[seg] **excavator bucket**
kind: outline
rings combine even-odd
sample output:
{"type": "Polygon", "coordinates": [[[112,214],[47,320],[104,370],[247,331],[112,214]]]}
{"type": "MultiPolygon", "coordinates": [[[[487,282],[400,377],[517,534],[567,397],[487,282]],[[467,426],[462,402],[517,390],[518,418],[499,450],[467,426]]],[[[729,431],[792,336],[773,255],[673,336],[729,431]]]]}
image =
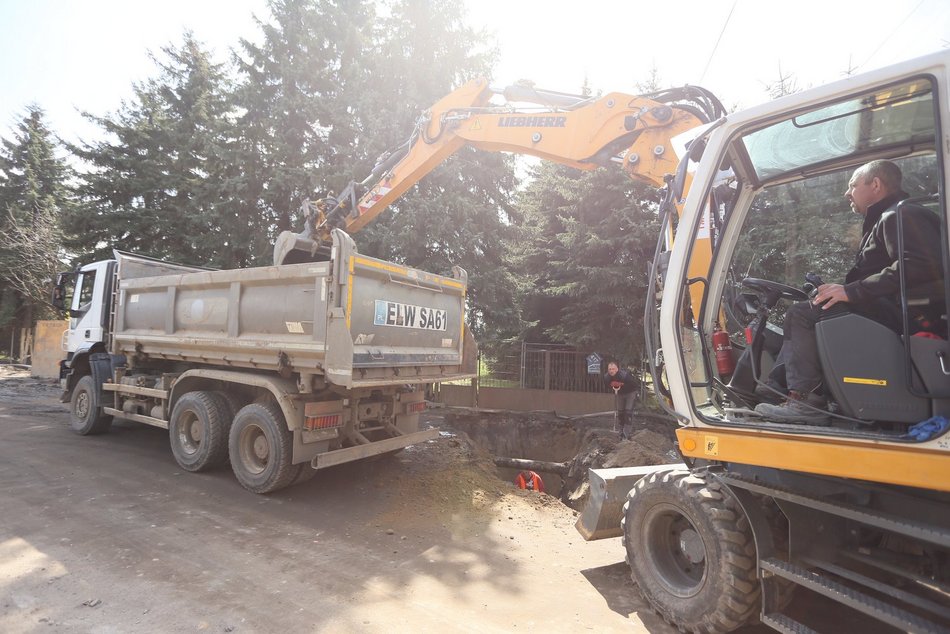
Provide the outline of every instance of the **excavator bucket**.
{"type": "Polygon", "coordinates": [[[586,541],[622,536],[621,521],[624,503],[630,490],[638,480],[646,475],[659,471],[686,469],[685,464],[674,464],[617,468],[589,469],[589,496],[586,506],[574,526],[586,541]]]}

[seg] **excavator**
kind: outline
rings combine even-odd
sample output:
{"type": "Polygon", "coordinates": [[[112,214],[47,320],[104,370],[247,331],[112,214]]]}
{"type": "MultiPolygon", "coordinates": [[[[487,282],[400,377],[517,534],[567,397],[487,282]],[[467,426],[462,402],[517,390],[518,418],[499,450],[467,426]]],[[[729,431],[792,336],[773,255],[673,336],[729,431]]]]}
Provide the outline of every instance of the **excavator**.
{"type": "MultiPolygon", "coordinates": [[[[461,147],[526,154],[587,170],[616,164],[634,179],[663,188],[662,229],[653,262],[644,328],[658,401],[675,420],[680,465],[590,470],[590,499],[576,526],[585,539],[620,537],[637,591],[662,618],[684,632],[727,632],[758,622],[783,632],[812,632],[833,623],[835,630],[888,627],[915,632],[950,632],[950,333],[947,326],[950,241],[946,193],[950,175],[950,53],[943,52],[841,80],[728,115],[710,92],[693,87],[636,96],[613,93],[600,97],[554,92],[521,85],[496,91],[484,80],[471,81],[427,109],[404,144],[383,155],[364,181],[350,183],[338,196],[304,204],[305,230],[281,234],[275,245],[275,264],[325,259],[332,229],[359,230],[406,190],[461,147]],[[844,310],[816,326],[829,418],[824,426],[767,419],[754,409],[781,394],[771,379],[780,359],[783,314],[790,302],[807,301],[809,286],[841,276],[857,246],[833,220],[846,206],[843,195],[854,169],[876,158],[899,164],[912,202],[930,208],[938,219],[944,274],[923,289],[909,287],[903,275],[894,307],[898,329],[844,310]],[[823,595],[827,610],[794,610],[793,595],[823,595]],[[917,328],[922,309],[930,317],[926,331],[917,328]],[[797,263],[806,253],[811,261],[807,273],[797,263]]],[[[898,230],[898,269],[906,256],[898,230]]]]}

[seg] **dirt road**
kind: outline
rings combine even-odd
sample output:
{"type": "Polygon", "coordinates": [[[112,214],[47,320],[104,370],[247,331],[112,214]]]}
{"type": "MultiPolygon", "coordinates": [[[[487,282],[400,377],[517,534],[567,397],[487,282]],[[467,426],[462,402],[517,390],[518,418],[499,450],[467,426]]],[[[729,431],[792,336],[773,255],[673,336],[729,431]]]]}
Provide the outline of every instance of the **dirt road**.
{"type": "Polygon", "coordinates": [[[187,474],[174,463],[164,430],[118,421],[104,437],[78,437],[67,428],[67,414],[53,382],[0,376],[0,632],[41,632],[386,632],[401,631],[672,632],[635,598],[618,539],[584,544],[574,529],[575,514],[552,498],[525,494],[496,479],[461,441],[448,435],[388,460],[332,468],[307,483],[264,498],[244,491],[227,471],[187,474]]]}

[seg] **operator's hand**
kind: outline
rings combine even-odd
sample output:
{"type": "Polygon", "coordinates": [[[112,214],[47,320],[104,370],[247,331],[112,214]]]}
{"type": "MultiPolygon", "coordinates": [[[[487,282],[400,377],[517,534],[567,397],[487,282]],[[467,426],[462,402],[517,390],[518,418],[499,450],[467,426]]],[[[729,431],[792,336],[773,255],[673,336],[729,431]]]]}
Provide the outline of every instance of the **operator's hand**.
{"type": "Polygon", "coordinates": [[[838,303],[848,303],[849,300],[843,285],[839,284],[823,284],[818,289],[818,293],[812,301],[813,305],[821,305],[823,310],[826,310],[838,303]]]}

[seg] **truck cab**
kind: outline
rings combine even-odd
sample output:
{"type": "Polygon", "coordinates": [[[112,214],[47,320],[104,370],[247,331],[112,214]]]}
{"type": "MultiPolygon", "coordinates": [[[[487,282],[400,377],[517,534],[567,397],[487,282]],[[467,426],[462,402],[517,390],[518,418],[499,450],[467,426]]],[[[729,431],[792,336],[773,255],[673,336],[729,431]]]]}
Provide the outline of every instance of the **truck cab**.
{"type": "Polygon", "coordinates": [[[111,321],[112,290],[114,285],[116,260],[110,259],[87,264],[72,272],[58,274],[53,290],[53,306],[69,312],[69,327],[63,334],[62,346],[66,356],[60,363],[60,378],[65,400],[69,394],[75,382],[70,380],[78,367],[81,373],[88,373],[88,358],[91,353],[105,352],[111,321]]]}
{"type": "Polygon", "coordinates": [[[69,312],[70,323],[64,339],[64,348],[67,353],[74,353],[84,350],[89,350],[97,344],[105,344],[109,327],[112,280],[114,276],[115,260],[110,259],[96,262],[83,266],[76,272],[69,312]]]}

